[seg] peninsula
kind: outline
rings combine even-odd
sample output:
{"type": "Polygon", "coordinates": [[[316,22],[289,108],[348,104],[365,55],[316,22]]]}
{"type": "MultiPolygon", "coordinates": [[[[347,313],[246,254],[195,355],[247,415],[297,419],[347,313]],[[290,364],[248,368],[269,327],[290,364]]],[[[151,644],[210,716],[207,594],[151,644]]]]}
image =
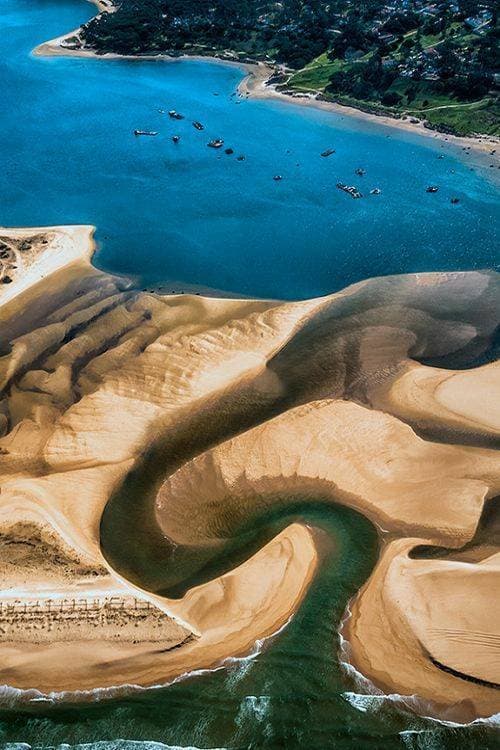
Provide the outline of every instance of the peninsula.
{"type": "Polygon", "coordinates": [[[287,96],[352,108],[368,114],[374,114],[458,136],[487,137],[493,143],[500,135],[500,128],[497,9],[494,3],[465,0],[445,0],[437,4],[426,0],[395,0],[391,3],[375,2],[360,6],[350,0],[319,2],[309,0],[261,3],[221,0],[210,3],[163,0],[126,0],[115,6],[108,0],[96,3],[101,12],[80,29],[39,48],[40,54],[66,53],[131,56],[206,56],[247,64],[259,64],[264,71],[267,85],[287,96]]]}

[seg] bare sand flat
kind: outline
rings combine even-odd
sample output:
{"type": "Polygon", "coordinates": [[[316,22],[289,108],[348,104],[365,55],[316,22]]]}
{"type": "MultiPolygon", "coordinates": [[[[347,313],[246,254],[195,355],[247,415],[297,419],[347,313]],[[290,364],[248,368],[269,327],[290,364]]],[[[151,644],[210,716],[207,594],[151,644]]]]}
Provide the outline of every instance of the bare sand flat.
{"type": "Polygon", "coordinates": [[[238,565],[207,582],[193,585],[177,599],[152,593],[109,564],[101,549],[100,522],[106,506],[132,472],[145,471],[144,521],[155,526],[166,544],[210,553],[236,537],[242,524],[256,524],[263,513],[290,507],[297,500],[346,505],[365,515],[379,528],[382,554],[371,576],[352,603],[348,629],[352,662],[382,690],[420,696],[436,715],[470,720],[499,710],[498,617],[487,601],[499,585],[498,541],[483,521],[500,494],[497,400],[499,384],[497,364],[446,369],[446,360],[466,363],[487,355],[499,323],[500,277],[492,272],[422,274],[369,280],[328,297],[296,303],[208,298],[192,295],[162,296],[135,290],[128,281],[99,272],[90,265],[92,229],[53,227],[42,230],[1,230],[5,243],[31,241],[30,263],[2,290],[0,305],[3,341],[0,356],[0,571],[0,680],[12,686],[60,693],[131,684],[145,686],[166,683],[191,670],[217,666],[228,657],[248,653],[255,642],[282,628],[301,603],[319,562],[313,531],[295,522],[238,565]],[[154,478],[147,460],[153,450],[159,451],[154,478]],[[29,620],[34,638],[19,635],[29,620]]]}

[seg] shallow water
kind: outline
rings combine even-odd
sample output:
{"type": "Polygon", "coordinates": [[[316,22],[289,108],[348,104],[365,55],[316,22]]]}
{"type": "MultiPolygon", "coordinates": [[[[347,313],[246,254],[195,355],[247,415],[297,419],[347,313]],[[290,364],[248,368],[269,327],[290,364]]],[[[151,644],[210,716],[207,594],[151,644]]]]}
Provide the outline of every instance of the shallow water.
{"type": "Polygon", "coordinates": [[[302,606],[285,629],[251,658],[229,660],[224,669],[195,676],[166,688],[137,693],[125,699],[92,705],[0,713],[0,739],[6,744],[25,741],[33,746],[83,745],[87,750],[167,750],[171,747],[250,749],[305,748],[320,750],[324,748],[376,750],[402,748],[428,749],[495,748],[498,733],[482,723],[464,728],[445,727],[433,721],[420,718],[389,700],[362,695],[359,683],[346,674],[338,660],[339,641],[337,628],[348,601],[370,573],[378,553],[377,534],[370,522],[352,510],[318,505],[277,518],[265,527],[267,533],[295,520],[306,522],[326,532],[320,544],[323,551],[320,570],[302,606]]]}
{"type": "Polygon", "coordinates": [[[475,158],[438,140],[308,108],[276,102],[241,101],[233,95],[243,73],[236,68],[202,62],[120,61],[29,57],[29,52],[36,44],[75,27],[92,14],[94,7],[79,0],[4,0],[0,3],[1,47],[0,80],[3,96],[0,191],[3,225],[88,223],[96,225],[100,249],[95,263],[106,270],[137,275],[144,285],[198,285],[251,296],[303,298],[327,293],[360,279],[382,274],[441,269],[498,267],[500,257],[498,249],[497,170],[476,166],[475,158]],[[356,201],[334,187],[338,181],[357,185],[368,197],[356,201]],[[208,139],[221,136],[236,152],[233,157],[206,147],[208,139]],[[160,108],[185,112],[186,120],[174,122],[160,108]],[[156,138],[133,136],[134,128],[159,130],[156,138]],[[190,123],[197,118],[207,126],[205,132],[197,132],[190,123]],[[424,189],[432,183],[441,187],[436,195],[427,194],[424,189]],[[330,146],[337,152],[325,160],[319,154],[330,146]],[[183,139],[175,146],[169,137],[177,131],[183,139]],[[379,196],[367,195],[376,185],[384,192],[379,196]],[[363,178],[353,173],[359,166],[368,171],[363,178]],[[459,196],[461,204],[450,205],[450,196],[459,196]],[[285,179],[278,184],[271,179],[278,173],[285,179]],[[235,160],[240,152],[246,156],[244,163],[235,160]]]}
{"type": "MultiPolygon", "coordinates": [[[[306,297],[331,291],[355,280],[379,274],[422,270],[498,267],[496,192],[492,171],[442,142],[291,105],[238,100],[231,96],[242,75],[237,69],[212,64],[43,59],[31,58],[28,53],[36,44],[77,26],[94,12],[81,0],[0,0],[0,82],[3,94],[0,188],[3,224],[96,223],[100,249],[95,263],[113,272],[132,273],[148,286],[178,282],[188,287],[199,285],[253,296],[306,297]],[[334,188],[338,180],[382,188],[383,195],[355,201],[334,188]],[[242,163],[206,148],[207,139],[220,136],[247,159],[242,163]],[[175,107],[188,118],[176,125],[156,110],[175,107]],[[134,138],[135,127],[160,129],[158,138],[134,138]],[[201,119],[208,127],[201,135],[192,128],[190,119],[201,119]],[[424,188],[432,182],[441,185],[438,195],[427,195],[424,188]],[[338,152],[327,160],[318,155],[330,145],[338,152]],[[177,131],[183,136],[175,147],[168,136],[177,131]],[[365,178],[353,177],[358,165],[367,169],[365,178]],[[451,194],[461,198],[459,206],[449,205],[451,194]],[[271,179],[277,172],[285,177],[280,184],[271,179]]],[[[498,747],[498,733],[483,721],[467,728],[446,727],[418,717],[385,699],[363,695],[367,688],[342,671],[338,658],[338,625],[348,601],[371,572],[379,546],[373,525],[352,510],[318,506],[262,522],[256,538],[246,539],[247,551],[297,517],[327,531],[324,556],[318,577],[290,625],[252,658],[231,661],[223,670],[190,678],[170,687],[96,705],[53,708],[42,706],[0,712],[0,746],[19,749],[68,745],[90,750],[167,750],[171,748],[279,748],[442,749],[498,747]]],[[[137,557],[136,575],[148,575],[151,587],[161,587],[162,550],[159,546],[155,558],[137,557]]],[[[114,529],[111,509],[102,533],[106,552],[120,565],[115,538],[125,538],[114,529]]],[[[221,569],[235,562],[236,550],[228,550],[231,556],[219,559],[221,569]]],[[[183,581],[179,571],[163,585],[183,581]]]]}

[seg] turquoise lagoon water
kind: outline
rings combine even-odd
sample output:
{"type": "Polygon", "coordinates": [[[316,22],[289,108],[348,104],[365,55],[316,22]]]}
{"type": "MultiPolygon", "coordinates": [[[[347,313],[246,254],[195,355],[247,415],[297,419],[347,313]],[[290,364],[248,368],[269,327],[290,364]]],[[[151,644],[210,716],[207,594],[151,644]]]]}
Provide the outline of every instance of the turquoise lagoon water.
{"type": "Polygon", "coordinates": [[[95,263],[106,270],[139,276],[144,285],[202,286],[250,296],[301,298],[328,293],[359,279],[382,274],[429,270],[498,267],[500,255],[498,248],[498,170],[472,165],[474,158],[437,140],[302,107],[275,102],[243,101],[233,95],[243,73],[237,68],[202,62],[120,61],[33,58],[29,53],[38,43],[77,26],[94,12],[93,6],[79,0],[0,0],[0,85],[3,92],[0,189],[2,225],[95,224],[100,248],[95,263]],[[338,181],[357,185],[368,197],[356,201],[334,187],[338,181]],[[206,147],[208,139],[221,137],[236,152],[232,157],[206,147]],[[157,110],[174,108],[186,115],[185,121],[175,122],[157,110]],[[159,130],[157,138],[133,137],[134,128],[159,130]],[[197,133],[190,121],[202,120],[207,130],[197,133]],[[434,196],[424,191],[431,183],[441,188],[434,196]],[[331,146],[337,153],[326,159],[319,154],[331,146]],[[374,186],[384,191],[379,197],[367,195],[374,186]],[[363,178],[353,174],[358,166],[367,170],[363,178]],[[179,145],[170,141],[174,132],[182,136],[179,145]],[[460,205],[450,205],[452,195],[460,198],[460,205]],[[271,179],[278,173],[285,179],[278,184],[271,179]],[[247,157],[242,163],[235,159],[240,153],[247,157]]]}
{"type": "MultiPolygon", "coordinates": [[[[297,298],[330,292],[358,279],[379,274],[424,270],[498,267],[495,170],[447,144],[344,118],[281,103],[239,101],[232,95],[243,74],[235,68],[196,62],[168,63],[30,58],[29,52],[37,44],[76,26],[92,14],[93,7],[77,0],[0,0],[0,84],[3,92],[0,187],[2,225],[95,223],[99,247],[96,264],[110,271],[134,274],[144,285],[199,285],[246,295],[297,298]],[[354,201],[334,187],[339,180],[384,190],[381,196],[354,201]],[[241,162],[205,147],[211,137],[221,137],[247,160],[241,162]],[[159,129],[158,138],[134,138],[133,128],[159,129]],[[183,111],[187,120],[174,124],[159,108],[183,111]],[[207,131],[196,133],[190,119],[202,119],[207,131]],[[327,160],[318,155],[329,146],[337,152],[327,160]],[[439,194],[426,195],[425,186],[439,184],[439,194]],[[362,179],[352,174],[359,165],[368,171],[362,179]],[[169,139],[175,131],[183,137],[177,147],[169,139]],[[458,207],[448,203],[452,194],[461,198],[458,207]],[[271,179],[277,172],[285,178],[278,184],[271,179]]],[[[170,748],[291,749],[441,750],[498,748],[498,732],[490,721],[465,727],[447,726],[418,716],[393,700],[367,694],[367,686],[341,668],[338,657],[338,623],[349,599],[368,577],[378,554],[377,534],[370,523],[352,510],[319,506],[305,510],[298,506],[277,518],[262,520],[262,541],[296,518],[326,531],[322,566],[304,602],[286,629],[266,644],[259,644],[252,658],[230,661],[223,670],[191,677],[172,686],[84,706],[23,705],[8,689],[0,688],[0,746],[7,748],[78,746],[87,750],[166,750],[170,748]]],[[[103,542],[111,549],[112,522],[103,531],[103,542]]],[[[150,561],[142,548],[143,566],[159,562],[156,547],[150,561]]]]}

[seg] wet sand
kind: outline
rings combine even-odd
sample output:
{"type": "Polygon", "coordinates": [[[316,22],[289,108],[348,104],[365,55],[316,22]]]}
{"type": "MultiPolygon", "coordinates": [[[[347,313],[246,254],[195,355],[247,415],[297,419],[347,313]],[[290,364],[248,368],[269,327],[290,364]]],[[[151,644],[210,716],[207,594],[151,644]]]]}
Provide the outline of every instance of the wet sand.
{"type": "Polygon", "coordinates": [[[110,633],[90,650],[80,638],[59,639],[57,627],[43,634],[43,645],[0,640],[0,679],[7,684],[43,692],[87,690],[124,684],[160,685],[192,670],[215,667],[231,656],[247,654],[255,642],[283,627],[303,599],[318,563],[314,536],[305,525],[294,523],[236,568],[188,590],[179,600],[157,595],[128,580],[103,557],[99,530],[102,511],[132,469],[140,471],[144,454],[157,440],[172,447],[160,485],[153,489],[155,522],[170,545],[218,552],[243,522],[251,525],[262,511],[285,509],[298,499],[344,504],[364,514],[376,524],[384,541],[382,558],[353,603],[349,634],[354,664],[382,690],[419,695],[434,706],[434,715],[488,716],[498,704],[496,668],[500,638],[497,617],[481,615],[500,575],[498,550],[490,545],[486,556],[461,564],[446,558],[422,562],[412,551],[426,545],[458,549],[473,539],[487,504],[500,494],[499,421],[493,405],[500,398],[496,364],[457,372],[424,366],[411,357],[415,351],[424,359],[486,351],[498,326],[500,275],[490,272],[421,274],[368,280],[325,298],[296,302],[207,298],[195,295],[160,296],[135,290],[126,279],[109,276],[91,267],[92,227],[51,227],[44,230],[12,230],[12,239],[45,236],[28,282],[21,274],[7,288],[0,315],[10,338],[0,358],[0,380],[3,393],[0,447],[0,533],[9,536],[4,555],[29,543],[0,599],[17,597],[22,605],[62,590],[66,599],[82,598],[95,571],[98,597],[135,597],[158,609],[169,634],[162,645],[145,632],[137,642],[116,643],[110,633]],[[48,567],[33,575],[35,551],[43,545],[56,552],[44,553],[48,567]]]}

